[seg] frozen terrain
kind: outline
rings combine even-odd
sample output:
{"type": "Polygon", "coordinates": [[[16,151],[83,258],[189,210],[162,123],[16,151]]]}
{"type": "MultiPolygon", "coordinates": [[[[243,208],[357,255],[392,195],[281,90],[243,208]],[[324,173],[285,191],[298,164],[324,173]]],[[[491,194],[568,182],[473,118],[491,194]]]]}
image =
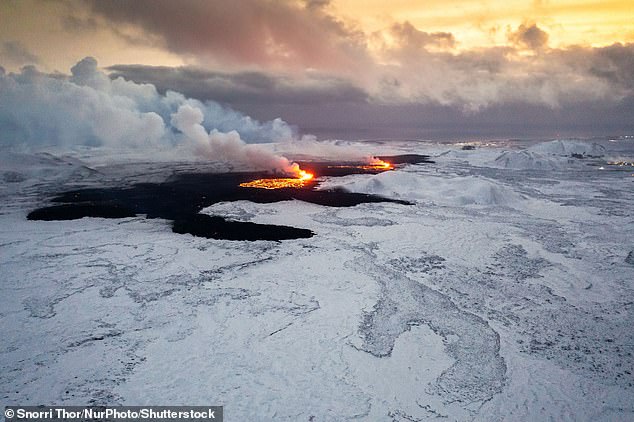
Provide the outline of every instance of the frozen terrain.
{"type": "Polygon", "coordinates": [[[416,142],[367,142],[352,146],[375,154],[416,153],[432,155],[435,164],[404,165],[382,174],[321,178],[320,189],[335,187],[411,201],[415,204],[371,203],[348,208],[332,208],[296,201],[261,204],[244,201],[217,203],[202,212],[235,220],[308,228],[317,234],[312,238],[278,242],[213,240],[173,233],[167,221],[140,217],[118,219],[85,218],[73,221],[26,221],[26,215],[61,191],[79,187],[163,180],[173,173],[215,168],[191,163],[125,162],[115,164],[85,155],[2,153],[0,172],[0,390],[1,404],[100,404],[223,405],[226,421],[425,421],[429,420],[472,421],[634,421],[634,166],[634,139],[605,140],[474,144],[475,149],[462,149],[463,145],[416,142]]]}

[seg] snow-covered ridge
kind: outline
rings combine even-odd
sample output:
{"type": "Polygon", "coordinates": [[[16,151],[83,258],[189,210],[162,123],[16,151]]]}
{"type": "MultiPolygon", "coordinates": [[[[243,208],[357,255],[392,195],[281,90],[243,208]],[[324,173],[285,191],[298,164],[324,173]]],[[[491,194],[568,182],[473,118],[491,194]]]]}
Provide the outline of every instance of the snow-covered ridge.
{"type": "Polygon", "coordinates": [[[496,167],[515,169],[524,169],[557,170],[574,165],[578,159],[593,158],[600,158],[605,156],[606,151],[605,147],[596,143],[568,140],[556,140],[548,142],[540,143],[523,150],[517,151],[506,151],[500,154],[490,165],[496,167]]]}
{"type": "Polygon", "coordinates": [[[458,177],[452,178],[434,176],[422,173],[414,173],[402,171],[390,171],[371,176],[365,175],[341,186],[352,192],[372,194],[393,198],[433,202],[440,205],[462,206],[467,205],[510,205],[519,203],[523,197],[511,189],[505,186],[483,177],[475,176],[458,177]]]}
{"type": "MultiPolygon", "coordinates": [[[[372,194],[393,198],[422,201],[445,206],[499,206],[520,207],[526,204],[525,197],[507,183],[495,177],[487,178],[485,174],[474,175],[440,174],[427,171],[421,172],[405,168],[370,176],[328,180],[322,184],[322,188],[340,186],[353,192],[372,194]]],[[[448,150],[433,156],[440,162],[459,167],[477,166],[484,168],[520,170],[558,171],[576,168],[600,160],[601,164],[609,153],[604,146],[598,143],[575,140],[553,140],[532,145],[522,149],[478,148],[474,150],[448,150]]]]}
{"type": "Polygon", "coordinates": [[[599,158],[604,156],[606,152],[606,148],[598,143],[592,142],[593,143],[571,140],[552,140],[554,141],[539,143],[527,149],[531,152],[541,153],[545,155],[554,155],[568,157],[599,158]]]}

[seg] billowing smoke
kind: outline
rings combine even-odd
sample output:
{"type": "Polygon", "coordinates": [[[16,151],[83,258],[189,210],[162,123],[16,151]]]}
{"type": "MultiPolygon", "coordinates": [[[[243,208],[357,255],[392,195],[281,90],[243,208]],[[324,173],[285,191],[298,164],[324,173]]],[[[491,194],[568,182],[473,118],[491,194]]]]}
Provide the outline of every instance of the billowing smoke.
{"type": "Polygon", "coordinates": [[[286,158],[274,154],[260,145],[248,144],[241,139],[239,133],[234,130],[224,133],[214,129],[209,133],[202,124],[204,119],[202,111],[198,108],[186,104],[180,106],[177,112],[172,115],[171,124],[193,142],[196,152],[210,159],[241,164],[263,169],[272,169],[296,175],[300,172],[297,164],[289,162],[286,158]]]}
{"type": "Polygon", "coordinates": [[[293,129],[280,119],[262,123],[238,112],[211,101],[202,102],[169,90],[162,96],[152,84],[139,84],[119,78],[112,80],[98,69],[96,59],[87,57],[71,68],[71,75],[41,73],[33,66],[24,67],[20,73],[0,73],[0,146],[28,148],[51,147],[101,146],[116,150],[134,150],[149,153],[163,149],[178,151],[193,150],[211,160],[239,162],[261,169],[289,170],[290,164],[285,158],[276,156],[263,147],[250,144],[259,142],[288,141],[295,137],[293,129]]]}

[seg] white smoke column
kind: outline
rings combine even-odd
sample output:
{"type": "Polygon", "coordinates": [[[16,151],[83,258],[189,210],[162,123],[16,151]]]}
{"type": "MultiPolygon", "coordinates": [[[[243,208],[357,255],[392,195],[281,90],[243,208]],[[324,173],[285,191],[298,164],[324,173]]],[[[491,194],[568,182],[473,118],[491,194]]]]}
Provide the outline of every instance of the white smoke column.
{"type": "Polygon", "coordinates": [[[259,170],[269,170],[280,171],[295,176],[299,176],[299,167],[296,163],[292,163],[284,157],[275,154],[260,145],[248,144],[243,141],[235,130],[226,133],[220,132],[215,129],[208,133],[203,126],[204,116],[200,109],[189,105],[183,105],[178,108],[177,112],[172,115],[171,124],[185,135],[193,144],[195,151],[199,154],[211,160],[243,164],[259,170]]]}

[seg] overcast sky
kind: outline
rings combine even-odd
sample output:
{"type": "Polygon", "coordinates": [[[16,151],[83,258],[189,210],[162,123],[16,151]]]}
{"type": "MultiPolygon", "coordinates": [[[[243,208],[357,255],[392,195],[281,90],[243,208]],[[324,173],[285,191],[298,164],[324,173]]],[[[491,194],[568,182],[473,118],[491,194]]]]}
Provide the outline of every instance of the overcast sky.
{"type": "Polygon", "coordinates": [[[0,4],[0,64],[7,74],[19,74],[24,65],[35,65],[40,72],[61,77],[70,74],[70,68],[86,56],[95,57],[101,70],[111,77],[155,85],[160,93],[172,90],[203,101],[212,100],[264,121],[280,117],[304,134],[311,133],[323,138],[420,138],[425,139],[580,136],[633,134],[634,128],[634,10],[630,1],[508,0],[409,1],[351,0],[330,1],[252,0],[179,1],[167,0],[102,1],[57,1],[3,0],[0,4]]]}

